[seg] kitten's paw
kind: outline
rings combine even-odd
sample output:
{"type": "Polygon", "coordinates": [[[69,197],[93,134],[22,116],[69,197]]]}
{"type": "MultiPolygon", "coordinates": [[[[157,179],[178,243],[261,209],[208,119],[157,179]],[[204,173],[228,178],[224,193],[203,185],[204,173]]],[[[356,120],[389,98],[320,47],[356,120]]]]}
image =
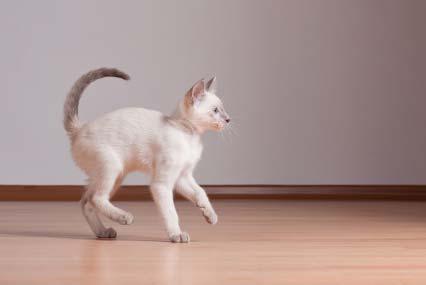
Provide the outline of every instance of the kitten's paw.
{"type": "Polygon", "coordinates": [[[184,232],[183,232],[179,234],[172,235],[169,237],[171,242],[176,243],[189,243],[190,241],[190,237],[188,233],[184,232]]]}
{"type": "Polygon", "coordinates": [[[109,228],[105,229],[105,230],[101,232],[96,235],[99,238],[106,238],[113,239],[117,237],[117,232],[112,228],[109,228]]]}
{"type": "Polygon", "coordinates": [[[119,223],[123,225],[129,225],[133,223],[134,218],[132,214],[131,213],[127,213],[125,214],[120,216],[118,220],[119,223]]]}
{"type": "Polygon", "coordinates": [[[214,210],[213,209],[209,210],[208,210],[204,208],[202,211],[203,215],[207,222],[213,225],[217,223],[218,221],[218,217],[214,210]]]}

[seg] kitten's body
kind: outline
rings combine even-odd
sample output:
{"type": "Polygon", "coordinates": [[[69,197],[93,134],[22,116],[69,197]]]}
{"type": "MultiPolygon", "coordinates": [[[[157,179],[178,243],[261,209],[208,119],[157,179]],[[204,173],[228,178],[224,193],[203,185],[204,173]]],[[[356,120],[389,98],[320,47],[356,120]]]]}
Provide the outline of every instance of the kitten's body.
{"type": "Polygon", "coordinates": [[[142,108],[124,108],[112,112],[100,117],[93,121],[83,126],[73,140],[72,146],[74,159],[79,166],[89,175],[92,168],[91,164],[101,153],[105,152],[109,155],[114,152],[123,169],[121,171],[125,174],[131,171],[142,171],[148,173],[152,173],[153,167],[153,162],[158,160],[161,156],[168,156],[168,159],[172,159],[178,161],[182,166],[191,167],[197,162],[201,154],[202,146],[200,140],[200,135],[184,128],[185,127],[175,125],[173,119],[165,116],[159,112],[142,108]]]}
{"type": "Polygon", "coordinates": [[[85,124],[79,122],[77,116],[79,99],[86,86],[95,80],[107,76],[113,76],[128,79],[127,75],[115,69],[104,68],[87,73],[77,81],[67,98],[64,108],[64,125],[70,136],[72,153],[75,162],[89,177],[87,190],[82,199],[83,214],[97,237],[115,238],[116,232],[111,228],[105,228],[99,218],[98,212],[121,224],[132,224],[133,216],[111,204],[109,200],[120,185],[127,172],[138,171],[148,173],[151,178],[151,192],[164,220],[170,240],[174,242],[189,242],[189,235],[181,231],[173,201],[173,188],[200,207],[208,222],[215,224],[218,218],[203,189],[195,182],[192,173],[201,155],[202,147],[200,136],[207,129],[221,129],[229,120],[218,98],[210,91],[215,80],[209,81],[207,91],[202,80],[197,82],[186,95],[173,116],[165,116],[159,112],[140,108],[127,108],[114,111],[85,124]]]}

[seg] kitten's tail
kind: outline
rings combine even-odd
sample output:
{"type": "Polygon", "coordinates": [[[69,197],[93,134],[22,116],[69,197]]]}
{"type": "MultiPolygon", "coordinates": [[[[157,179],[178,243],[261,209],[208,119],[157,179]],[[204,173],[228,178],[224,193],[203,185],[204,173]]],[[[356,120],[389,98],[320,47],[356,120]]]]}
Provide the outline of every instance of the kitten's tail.
{"type": "Polygon", "coordinates": [[[78,117],[78,107],[81,96],[86,87],[91,83],[96,80],[105,77],[118,77],[126,80],[130,79],[129,75],[117,69],[113,68],[98,68],[100,69],[93,70],[81,76],[74,84],[67,96],[64,106],[64,117],[63,121],[64,127],[67,132],[70,136],[74,133],[79,130],[81,126],[78,117]]]}

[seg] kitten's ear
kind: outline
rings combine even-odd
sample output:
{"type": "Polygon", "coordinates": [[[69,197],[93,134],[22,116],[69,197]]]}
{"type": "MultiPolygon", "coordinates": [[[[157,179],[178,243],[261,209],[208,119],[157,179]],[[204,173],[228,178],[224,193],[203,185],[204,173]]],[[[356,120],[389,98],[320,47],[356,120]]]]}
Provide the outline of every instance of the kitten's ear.
{"type": "Polygon", "coordinates": [[[206,90],[213,93],[216,91],[216,78],[215,76],[213,77],[207,82],[206,86],[206,90]]]}
{"type": "Polygon", "coordinates": [[[205,92],[205,84],[203,79],[197,81],[193,86],[188,92],[185,97],[186,101],[190,104],[192,105],[196,102],[200,100],[201,100],[202,96],[204,96],[205,92]]]}

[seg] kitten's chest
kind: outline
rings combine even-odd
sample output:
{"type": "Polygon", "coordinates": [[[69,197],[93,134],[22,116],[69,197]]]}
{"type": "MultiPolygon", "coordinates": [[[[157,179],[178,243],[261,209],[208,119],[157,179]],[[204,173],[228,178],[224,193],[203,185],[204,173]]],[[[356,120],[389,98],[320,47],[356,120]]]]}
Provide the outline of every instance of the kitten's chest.
{"type": "Polygon", "coordinates": [[[197,162],[201,157],[201,153],[203,152],[203,146],[199,140],[194,140],[194,141],[190,143],[188,153],[188,160],[197,162]]]}
{"type": "Polygon", "coordinates": [[[185,154],[183,158],[185,162],[185,164],[190,165],[194,165],[198,162],[201,157],[203,147],[199,139],[193,139],[188,142],[186,149],[185,154]]]}

